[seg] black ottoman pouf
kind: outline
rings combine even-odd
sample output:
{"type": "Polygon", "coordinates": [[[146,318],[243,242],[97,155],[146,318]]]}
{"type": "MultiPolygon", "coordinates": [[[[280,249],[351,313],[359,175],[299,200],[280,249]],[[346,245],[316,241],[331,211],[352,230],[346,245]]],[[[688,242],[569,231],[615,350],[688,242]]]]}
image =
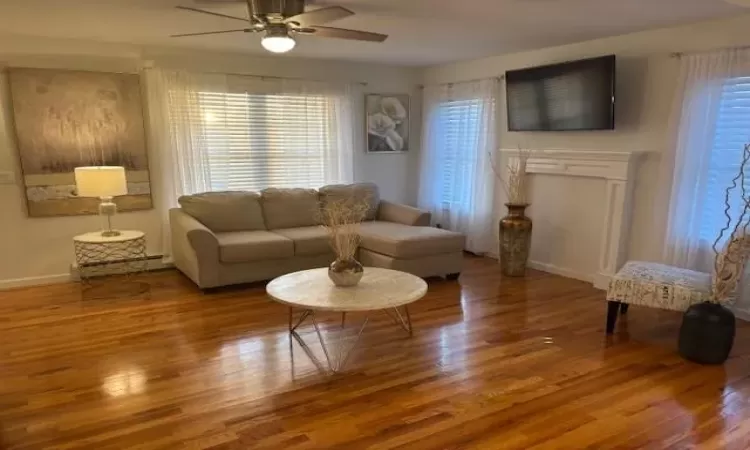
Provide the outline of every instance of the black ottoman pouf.
{"type": "Polygon", "coordinates": [[[692,305],[684,314],[679,336],[679,352],[685,358],[691,361],[703,364],[721,364],[727,359],[732,348],[735,335],[735,316],[730,310],[719,304],[708,302],[692,305]]]}

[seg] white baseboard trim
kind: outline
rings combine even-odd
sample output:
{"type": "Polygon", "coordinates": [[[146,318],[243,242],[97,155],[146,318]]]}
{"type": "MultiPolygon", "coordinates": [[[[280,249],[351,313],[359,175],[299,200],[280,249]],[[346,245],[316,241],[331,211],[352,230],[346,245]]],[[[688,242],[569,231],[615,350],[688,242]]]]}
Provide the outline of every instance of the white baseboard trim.
{"type": "Polygon", "coordinates": [[[607,290],[612,276],[607,274],[599,273],[594,276],[593,284],[595,288],[602,290],[607,290]]]}
{"type": "Polygon", "coordinates": [[[744,320],[742,321],[750,322],[750,311],[736,308],[730,308],[734,313],[737,319],[744,320]]]}
{"type": "MultiPolygon", "coordinates": [[[[69,273],[32,277],[14,279],[0,280],[0,290],[5,290],[17,288],[48,285],[70,282],[76,282],[80,280],[78,268],[75,264],[71,264],[69,273]]],[[[175,267],[171,260],[165,261],[158,255],[156,256],[150,256],[147,261],[147,271],[163,270],[175,267]]],[[[122,273],[115,264],[105,275],[112,275],[122,273]]]]}
{"type": "Polygon", "coordinates": [[[547,263],[544,263],[536,261],[528,261],[528,267],[550,273],[591,283],[593,283],[594,279],[592,275],[579,272],[572,269],[562,267],[547,263]]]}
{"type": "Polygon", "coordinates": [[[31,277],[12,279],[0,280],[0,290],[5,290],[24,287],[47,285],[63,283],[72,281],[71,274],[65,273],[63,274],[49,275],[45,276],[31,277]]]}
{"type": "MultiPolygon", "coordinates": [[[[537,261],[528,261],[527,266],[530,268],[550,273],[591,283],[596,287],[600,289],[597,285],[597,276],[580,272],[575,270],[537,261]]],[[[485,255],[499,261],[499,255],[493,252],[485,255]]]]}

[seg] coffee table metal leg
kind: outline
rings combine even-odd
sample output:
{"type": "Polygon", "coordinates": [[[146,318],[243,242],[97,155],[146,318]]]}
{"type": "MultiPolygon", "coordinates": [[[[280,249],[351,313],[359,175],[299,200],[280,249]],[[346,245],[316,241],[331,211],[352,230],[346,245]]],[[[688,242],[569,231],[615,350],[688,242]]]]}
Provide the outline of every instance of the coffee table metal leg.
{"type": "MultiPolygon", "coordinates": [[[[293,317],[293,308],[289,307],[289,332],[302,347],[317,367],[321,368],[320,362],[314,355],[309,347],[296,331],[309,316],[324,353],[330,372],[337,373],[343,371],[353,352],[356,348],[369,321],[369,314],[364,320],[358,331],[353,343],[347,348],[345,340],[345,333],[346,313],[342,313],[341,327],[338,332],[329,332],[329,334],[339,334],[332,341],[332,347],[326,344],[314,310],[305,309],[295,324],[293,317]]],[[[395,322],[411,336],[413,332],[412,324],[408,306],[404,306],[404,314],[397,308],[393,308],[394,313],[390,310],[384,310],[395,322]]]]}
{"type": "Polygon", "coordinates": [[[413,336],[413,328],[411,319],[408,307],[408,305],[405,305],[404,307],[406,315],[408,326],[409,335],[412,336],[413,336]]]}
{"type": "Polygon", "coordinates": [[[290,307],[289,312],[289,333],[293,332],[303,323],[306,318],[312,314],[312,310],[304,310],[302,314],[298,320],[295,325],[292,326],[293,320],[293,308],[290,307]]]}
{"type": "Polygon", "coordinates": [[[358,332],[354,342],[347,350],[345,347],[346,345],[344,337],[345,330],[340,330],[338,337],[334,339],[334,349],[336,358],[332,359],[331,352],[323,337],[319,326],[315,318],[314,310],[310,315],[317,335],[330,369],[334,373],[342,372],[349,358],[359,342],[365,328],[369,320],[369,315],[365,318],[358,332]]]}
{"type": "Polygon", "coordinates": [[[369,316],[365,317],[364,321],[360,327],[353,343],[349,346],[346,345],[345,332],[343,326],[345,323],[345,315],[342,315],[342,329],[337,333],[328,333],[330,334],[339,334],[332,339],[332,345],[326,344],[323,334],[316,318],[315,311],[311,310],[305,310],[295,324],[293,318],[293,311],[290,307],[289,320],[289,331],[291,336],[295,338],[308,356],[319,369],[321,368],[320,361],[316,358],[307,344],[297,332],[297,328],[309,317],[322,348],[330,372],[337,373],[342,371],[359,342],[369,320],[369,316]]]}
{"type": "Polygon", "coordinates": [[[404,306],[405,314],[406,318],[402,315],[398,308],[392,308],[396,315],[389,309],[384,310],[394,322],[398,325],[411,336],[413,335],[413,331],[410,314],[409,313],[408,306],[404,306]]]}
{"type": "MultiPolygon", "coordinates": [[[[336,371],[338,372],[343,370],[347,363],[349,358],[353,352],[359,342],[365,328],[369,320],[369,316],[367,316],[364,321],[358,333],[355,341],[343,356],[343,359],[339,359],[338,367],[336,371]]],[[[344,343],[342,336],[339,343],[340,347],[340,352],[343,348],[344,343]]]]}
{"type": "MultiPolygon", "coordinates": [[[[292,357],[293,359],[293,347],[291,344],[291,338],[295,339],[308,357],[318,369],[322,372],[327,372],[325,367],[314,354],[312,350],[296,331],[290,332],[290,345],[292,357]]],[[[293,367],[293,361],[292,364],[293,367]]]]}

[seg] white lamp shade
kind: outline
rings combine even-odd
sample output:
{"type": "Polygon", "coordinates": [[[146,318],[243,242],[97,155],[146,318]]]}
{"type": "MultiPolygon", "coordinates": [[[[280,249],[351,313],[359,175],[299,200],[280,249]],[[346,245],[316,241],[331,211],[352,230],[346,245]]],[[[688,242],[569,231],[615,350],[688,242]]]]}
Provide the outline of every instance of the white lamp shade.
{"type": "Polygon", "coordinates": [[[74,172],[76,185],[79,197],[113,197],[127,194],[127,185],[124,167],[116,166],[93,166],[89,167],[77,167],[74,172]]]}

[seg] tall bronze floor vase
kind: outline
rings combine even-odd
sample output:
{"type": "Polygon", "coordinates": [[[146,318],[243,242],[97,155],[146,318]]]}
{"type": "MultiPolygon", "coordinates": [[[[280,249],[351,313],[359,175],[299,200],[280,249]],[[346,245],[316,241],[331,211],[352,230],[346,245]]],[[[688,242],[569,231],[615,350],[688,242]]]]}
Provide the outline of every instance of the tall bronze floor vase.
{"type": "Polygon", "coordinates": [[[532,223],[531,219],[525,216],[525,209],[530,205],[526,204],[514,204],[506,203],[505,205],[508,209],[508,214],[499,221],[499,247],[501,270],[503,275],[519,277],[525,275],[526,266],[528,259],[531,243],[532,223]]]}

